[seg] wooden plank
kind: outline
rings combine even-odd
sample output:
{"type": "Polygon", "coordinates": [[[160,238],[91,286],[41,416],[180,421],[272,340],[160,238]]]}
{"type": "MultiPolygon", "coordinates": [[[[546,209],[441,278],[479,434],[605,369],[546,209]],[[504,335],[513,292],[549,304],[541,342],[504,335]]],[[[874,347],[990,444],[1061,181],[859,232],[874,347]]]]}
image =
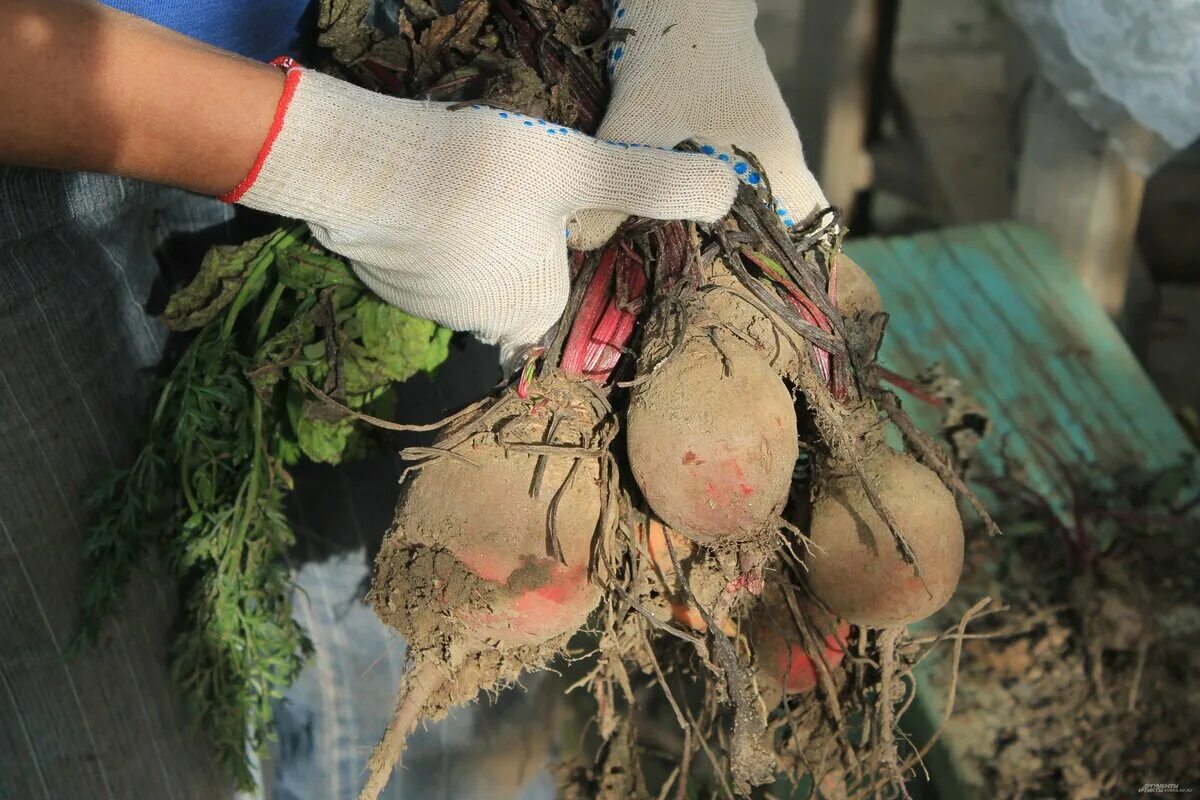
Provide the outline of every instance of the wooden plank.
{"type": "Polygon", "coordinates": [[[870,183],[872,168],[865,141],[870,89],[869,83],[877,45],[878,3],[873,0],[846,0],[838,3],[810,2],[805,4],[794,77],[783,88],[803,139],[807,163],[817,176],[830,203],[850,212],[856,193],[870,183]]]}
{"type": "Polygon", "coordinates": [[[990,4],[957,0],[925,0],[919,3],[901,2],[893,66],[893,75],[902,132],[918,152],[915,159],[928,171],[926,191],[930,212],[950,225],[1005,219],[1011,215],[1011,160],[1009,91],[1004,44],[1008,23],[990,4]]]}
{"type": "MultiPolygon", "coordinates": [[[[1144,177],[1134,172],[1105,135],[1086,124],[1053,87],[1039,80],[1030,94],[1018,171],[1014,214],[1017,219],[1039,225],[1052,233],[1067,261],[1080,276],[1089,294],[1113,317],[1121,315],[1135,250],[1135,237],[1145,185],[1144,177]]],[[[1143,130],[1145,147],[1153,146],[1153,136],[1143,130]]]]}
{"type": "MultiPolygon", "coordinates": [[[[1066,516],[1071,492],[1059,466],[1089,463],[1111,472],[1130,466],[1152,471],[1175,464],[1191,447],[1177,422],[1103,309],[1095,303],[1046,232],[1013,222],[946,230],[908,238],[872,239],[849,242],[846,250],[876,281],[891,319],[880,361],[900,374],[915,374],[936,361],[988,410],[994,428],[979,452],[979,463],[986,471],[1000,471],[1005,453],[1028,471],[1027,479],[1066,516]]],[[[905,405],[924,428],[934,431],[939,421],[938,411],[907,397],[905,405]]]]}

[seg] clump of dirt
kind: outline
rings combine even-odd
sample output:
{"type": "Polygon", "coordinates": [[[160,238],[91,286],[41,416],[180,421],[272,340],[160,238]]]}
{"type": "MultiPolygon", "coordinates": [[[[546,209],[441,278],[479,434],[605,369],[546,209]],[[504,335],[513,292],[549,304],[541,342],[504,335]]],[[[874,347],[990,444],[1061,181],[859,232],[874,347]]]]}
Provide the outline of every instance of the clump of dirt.
{"type": "MultiPolygon", "coordinates": [[[[1094,509],[1078,504],[1075,519],[1066,523],[1052,516],[1032,491],[1007,480],[996,482],[1016,519],[1005,526],[1020,533],[1001,538],[976,538],[969,549],[960,595],[947,617],[972,598],[988,594],[1009,606],[1005,612],[981,620],[975,628],[978,638],[965,642],[955,715],[945,724],[943,739],[963,773],[960,777],[971,792],[993,797],[1061,797],[1084,800],[1136,794],[1144,784],[1176,783],[1186,790],[1196,778],[1195,741],[1200,728],[1200,519],[1178,502],[1160,506],[1147,502],[1148,488],[1161,480],[1121,476],[1120,487],[1087,494],[1108,500],[1094,509]]],[[[1081,466],[1076,474],[1092,475],[1081,466]]]]}
{"type": "Polygon", "coordinates": [[[509,586],[499,586],[464,570],[461,562],[449,551],[417,545],[395,549],[379,561],[382,569],[387,570],[386,585],[393,587],[384,600],[377,585],[373,608],[385,623],[403,632],[413,661],[435,661],[452,667],[442,687],[427,699],[421,716],[434,721],[454,707],[474,700],[480,691],[489,691],[514,682],[524,670],[540,668],[565,648],[571,632],[526,645],[489,646],[487,641],[478,641],[479,626],[455,610],[470,606],[486,613],[498,608],[509,608],[519,591],[515,581],[509,586]]]}

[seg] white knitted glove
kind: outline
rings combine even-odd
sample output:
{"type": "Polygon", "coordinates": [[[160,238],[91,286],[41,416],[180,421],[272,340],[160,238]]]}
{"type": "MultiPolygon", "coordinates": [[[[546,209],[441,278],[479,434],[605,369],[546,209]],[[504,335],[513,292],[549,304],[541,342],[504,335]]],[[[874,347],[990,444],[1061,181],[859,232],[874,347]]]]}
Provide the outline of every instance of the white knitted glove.
{"type": "MultiPolygon", "coordinates": [[[[789,225],[803,224],[828,203],[804,159],[800,138],[769,67],[753,26],[757,13],[754,0],[616,0],[613,11],[614,40],[608,53],[612,95],[606,116],[597,134],[599,138],[671,147],[691,138],[703,144],[706,152],[731,161],[744,181],[758,184],[762,177],[733,153],[733,145],[756,156],[767,173],[779,215],[789,225]]],[[[612,212],[582,212],[571,227],[571,245],[588,250],[606,242],[626,217],[612,212]]]]}
{"type": "Polygon", "coordinates": [[[320,243],[351,260],[359,277],[385,300],[409,312],[502,345],[506,359],[519,348],[535,342],[559,319],[570,291],[565,223],[580,209],[612,209],[653,218],[715,221],[729,209],[738,183],[728,165],[708,156],[607,144],[570,129],[480,106],[451,110],[446,104],[393,99],[315,72],[291,68],[274,125],[256,165],[243,183],[223,199],[306,221],[320,243]]]}

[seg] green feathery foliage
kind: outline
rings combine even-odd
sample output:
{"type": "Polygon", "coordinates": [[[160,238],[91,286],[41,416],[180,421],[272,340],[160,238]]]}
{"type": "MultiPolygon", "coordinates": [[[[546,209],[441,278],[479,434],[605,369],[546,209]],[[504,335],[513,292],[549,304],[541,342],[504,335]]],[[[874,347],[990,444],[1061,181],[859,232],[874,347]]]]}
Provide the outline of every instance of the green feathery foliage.
{"type": "Polygon", "coordinates": [[[302,225],[254,239],[239,246],[213,248],[193,282],[170,298],[164,320],[175,331],[194,331],[192,340],[159,386],[140,451],[131,465],[105,479],[90,499],[94,522],[85,538],[84,618],[77,647],[95,641],[103,622],[121,604],[127,582],[146,552],[157,550],[181,581],[185,606],[171,656],[172,673],[194,718],[210,733],[220,757],[242,788],[254,786],[247,755],[264,747],[271,731],[272,703],[296,679],[311,648],[307,636],[292,616],[290,575],[283,558],[295,539],[283,505],[293,484],[287,468],[302,458],[332,464],[363,450],[362,422],[344,409],[365,409],[396,384],[421,371],[432,371],[448,356],[449,331],[391,307],[366,290],[343,261],[320,249],[302,225]]]}

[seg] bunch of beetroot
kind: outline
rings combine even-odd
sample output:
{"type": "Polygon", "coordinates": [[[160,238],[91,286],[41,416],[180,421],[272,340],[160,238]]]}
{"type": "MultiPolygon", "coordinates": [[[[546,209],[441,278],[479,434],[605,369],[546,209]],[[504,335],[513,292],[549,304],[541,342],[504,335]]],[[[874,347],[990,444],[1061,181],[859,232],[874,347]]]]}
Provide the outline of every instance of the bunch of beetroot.
{"type": "MultiPolygon", "coordinates": [[[[835,213],[826,213],[807,232],[786,232],[770,210],[768,196],[746,186],[730,217],[713,227],[678,224],[629,226],[602,252],[576,255],[574,292],[563,319],[502,393],[453,418],[434,446],[413,453],[392,528],[378,557],[372,600],[380,617],[403,634],[410,647],[410,669],[394,721],[372,760],[372,778],[364,797],[379,793],[414,726],[552,659],[603,605],[607,621],[591,627],[611,630],[613,618],[652,618],[655,628],[693,637],[725,687],[735,715],[747,714],[746,686],[766,709],[829,680],[846,653],[852,627],[898,629],[941,608],[955,589],[962,563],[963,530],[953,495],[934,471],[885,441],[887,413],[900,413],[895,398],[877,383],[873,362],[886,319],[873,283],[841,251],[835,213]]],[[[775,764],[768,756],[745,770],[746,784],[768,780],[775,764]]]]}
{"type": "MultiPolygon", "coordinates": [[[[599,252],[575,255],[572,297],[560,324],[527,358],[506,389],[448,420],[433,447],[412,450],[393,525],[379,553],[371,598],[378,615],[409,644],[409,666],[392,724],[373,755],[365,798],[379,795],[416,724],[551,662],[576,635],[587,636],[598,665],[592,679],[603,717],[615,707],[613,684],[633,700],[625,662],[658,677],[693,667],[659,661],[669,643],[688,649],[714,699],[729,708],[729,735],[720,737],[739,788],[769,780],[785,758],[773,735],[785,710],[819,694],[834,718],[848,682],[840,676],[854,643],[862,654],[875,646],[872,629],[896,630],[941,608],[955,588],[962,561],[962,528],[953,498],[942,481],[963,488],[934,450],[901,425],[926,465],[886,443],[887,418],[905,422],[895,397],[879,386],[874,361],[886,320],[874,285],[841,254],[838,215],[827,209],[804,231],[785,231],[764,186],[745,186],[729,217],[714,226],[633,222],[599,252]]],[[[339,74],[385,92],[419,98],[480,102],[593,132],[604,112],[607,12],[600,0],[473,0],[442,16],[403,11],[396,31],[374,29],[325,0],[321,22],[339,74]]],[[[602,718],[596,728],[611,737],[614,724],[602,718]]]]}

